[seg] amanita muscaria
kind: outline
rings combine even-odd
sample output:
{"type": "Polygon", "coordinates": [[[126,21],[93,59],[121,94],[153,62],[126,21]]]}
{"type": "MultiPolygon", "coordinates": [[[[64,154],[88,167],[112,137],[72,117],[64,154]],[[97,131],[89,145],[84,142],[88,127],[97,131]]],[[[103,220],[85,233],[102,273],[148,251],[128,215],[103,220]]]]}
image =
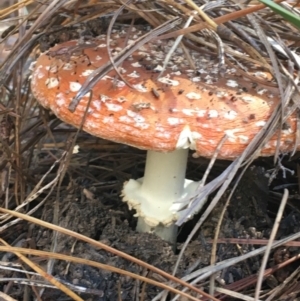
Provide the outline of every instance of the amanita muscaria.
{"type": "MultiPolygon", "coordinates": [[[[196,71],[190,67],[180,47],[176,50],[162,75],[158,77],[167,53],[172,45],[172,41],[155,41],[143,46],[121,64],[119,70],[125,80],[129,82],[135,89],[130,88],[120,79],[115,71],[110,72],[96,84],[92,91],[92,98],[83,127],[86,132],[98,137],[148,150],[144,178],[137,180],[129,180],[125,185],[122,193],[127,204],[136,210],[139,218],[138,227],[140,231],[152,230],[165,239],[173,242],[176,234],[174,223],[178,217],[178,213],[169,210],[173,202],[187,196],[189,192],[194,191],[197,183],[185,180],[185,174],[188,152],[191,148],[198,156],[211,157],[221,139],[227,134],[227,138],[218,153],[218,158],[231,160],[240,155],[251,140],[262,128],[280,101],[278,90],[260,85],[238,75],[234,68],[229,68],[220,77],[217,62],[196,52],[190,52],[196,67],[196,71]]],[[[65,122],[76,127],[80,126],[91,94],[84,95],[74,113],[68,110],[69,104],[91,72],[108,61],[106,38],[104,34],[93,41],[98,47],[92,47],[66,58],[45,53],[38,58],[31,82],[32,92],[41,105],[53,111],[56,116],[65,122]]],[[[287,152],[293,149],[296,138],[296,117],[291,115],[282,131],[280,146],[280,151],[287,152]]],[[[125,32],[116,32],[111,35],[110,46],[113,56],[124,48],[126,42],[131,43],[143,33],[135,30],[127,40],[125,32]]],[[[266,156],[273,155],[277,144],[277,134],[263,148],[261,155],[266,156]]],[[[69,48],[76,45],[79,41],[70,41],[51,48],[53,54],[63,47],[69,48]]],[[[253,76],[263,74],[254,70],[253,76]]]]}

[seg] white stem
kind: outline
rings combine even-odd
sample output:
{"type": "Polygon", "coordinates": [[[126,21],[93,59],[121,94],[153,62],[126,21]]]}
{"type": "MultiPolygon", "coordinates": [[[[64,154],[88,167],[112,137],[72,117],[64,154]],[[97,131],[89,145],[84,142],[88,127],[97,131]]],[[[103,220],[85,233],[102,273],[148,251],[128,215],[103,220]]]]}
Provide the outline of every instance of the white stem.
{"type": "Polygon", "coordinates": [[[182,149],[167,153],[148,151],[147,156],[144,178],[136,180],[129,180],[124,186],[123,193],[124,199],[128,204],[130,208],[134,208],[137,212],[138,220],[137,230],[141,232],[151,232],[155,233],[163,239],[172,243],[176,242],[177,228],[174,224],[178,217],[177,213],[172,212],[170,208],[174,202],[179,201],[184,198],[190,193],[195,191],[197,183],[185,179],[185,175],[188,155],[188,149],[182,149]]]}
{"type": "Polygon", "coordinates": [[[169,217],[171,218],[173,214],[169,210],[173,202],[181,198],[184,188],[186,167],[187,163],[188,151],[187,149],[180,149],[182,150],[177,150],[170,153],[163,153],[151,151],[147,151],[147,156],[144,176],[142,186],[141,184],[140,191],[141,195],[148,196],[142,202],[141,207],[142,211],[147,213],[147,216],[163,221],[169,217]]]}
{"type": "Polygon", "coordinates": [[[161,153],[152,151],[148,151],[147,154],[144,178],[140,190],[141,195],[148,196],[141,202],[141,211],[146,213],[146,217],[141,216],[138,218],[137,231],[142,232],[153,232],[165,240],[173,244],[176,242],[177,228],[173,221],[174,215],[170,210],[170,208],[174,201],[178,201],[181,197],[184,189],[186,168],[188,155],[188,149],[183,149],[181,150],[177,150],[171,153],[161,153]],[[154,219],[162,222],[153,228],[146,222],[154,218],[154,219]],[[167,226],[164,224],[169,221],[171,223],[167,226]]]}

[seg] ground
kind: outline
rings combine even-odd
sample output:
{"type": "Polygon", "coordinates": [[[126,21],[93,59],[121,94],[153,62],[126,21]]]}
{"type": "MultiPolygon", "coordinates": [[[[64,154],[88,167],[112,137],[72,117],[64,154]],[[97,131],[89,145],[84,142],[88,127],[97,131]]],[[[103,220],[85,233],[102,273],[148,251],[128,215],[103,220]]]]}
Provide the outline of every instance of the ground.
{"type": "MultiPolygon", "coordinates": [[[[174,254],[172,247],[153,234],[143,234],[135,232],[136,219],[119,197],[121,187],[129,169],[134,177],[140,176],[144,160],[144,153],[134,150],[137,159],[134,163],[128,159],[132,157],[131,148],[115,147],[113,154],[107,157],[94,160],[93,165],[85,175],[79,176],[79,170],[75,168],[77,160],[71,161],[70,169],[71,173],[67,176],[59,197],[59,225],[104,243],[153,265],[171,274],[183,243],[199,218],[201,213],[183,227],[179,232],[177,249],[174,254]],[[121,159],[115,160],[114,156],[120,156],[120,149],[123,154],[121,159]],[[96,181],[97,173],[104,175],[96,181]],[[112,171],[111,175],[106,177],[112,171]]],[[[270,172],[265,171],[271,161],[258,161],[260,166],[253,165],[246,173],[232,198],[222,224],[220,238],[229,238],[268,239],[279,202],[277,194],[270,194],[268,183],[270,172]]],[[[145,300],[150,300],[158,294],[159,288],[141,283],[129,277],[81,264],[74,264],[62,260],[54,262],[53,275],[65,283],[88,289],[83,293],[79,293],[84,300],[134,300],[139,296],[145,300]]],[[[176,275],[182,277],[210,264],[211,244],[220,214],[230,191],[227,191],[208,219],[195,236],[185,251],[176,275]]],[[[141,275],[149,275],[148,271],[131,262],[68,236],[58,234],[56,252],[63,254],[76,256],[117,267],[141,275]]],[[[51,250],[53,236],[52,231],[26,222],[20,222],[6,230],[3,238],[12,245],[21,245],[42,250],[51,250]]],[[[217,279],[225,285],[233,285],[235,282],[257,273],[261,262],[261,257],[257,256],[223,270],[217,279]]],[[[259,247],[249,244],[226,243],[217,245],[217,261],[235,257],[259,247]]],[[[287,214],[280,228],[277,239],[298,231],[299,227],[299,212],[289,206],[287,214]]],[[[52,222],[55,212],[55,199],[50,197],[35,215],[45,221],[52,222]]],[[[188,176],[196,180],[201,177],[207,162],[201,159],[190,158],[188,176]]],[[[280,248],[270,257],[268,267],[277,263],[281,257],[289,258],[296,253],[297,248],[280,248]],[[276,254],[278,260],[273,259],[276,254]]],[[[1,283],[1,290],[9,292],[9,295],[19,300],[24,293],[24,285],[1,283]]],[[[42,300],[69,300],[60,290],[45,289],[42,300]]],[[[282,281],[291,274],[291,266],[264,283],[266,288],[282,281]]],[[[227,166],[228,162],[219,161],[211,173],[215,176],[227,166]]],[[[17,261],[12,254],[1,253],[1,261],[17,261]]],[[[2,270],[0,277],[23,277],[10,271],[2,270]]],[[[154,273],[149,277],[161,282],[166,282],[165,278],[154,273]]],[[[46,261],[41,258],[38,262],[46,269],[46,261]]],[[[249,286],[243,292],[251,291],[253,287],[249,286]]],[[[278,181],[290,181],[291,177],[278,181]]],[[[203,283],[202,288],[209,287],[203,283]]],[[[30,300],[34,296],[30,293],[30,300]]],[[[39,169],[43,168],[40,164],[39,169]]]]}

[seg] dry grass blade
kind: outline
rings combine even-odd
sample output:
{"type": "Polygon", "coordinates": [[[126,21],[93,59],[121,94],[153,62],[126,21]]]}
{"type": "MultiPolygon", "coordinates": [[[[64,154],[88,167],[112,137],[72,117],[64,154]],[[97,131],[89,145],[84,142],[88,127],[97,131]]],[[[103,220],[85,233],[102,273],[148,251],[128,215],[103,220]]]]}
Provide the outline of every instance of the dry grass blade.
{"type": "MultiPolygon", "coordinates": [[[[77,138],[73,139],[74,135],[71,134],[67,142],[67,147],[65,148],[69,151],[65,152],[65,153],[63,157],[66,157],[62,161],[56,178],[57,180],[57,185],[58,187],[56,197],[57,200],[60,199],[61,187],[61,185],[67,171],[74,148],[76,140],[76,139],[77,138]]],[[[59,221],[59,206],[58,202],[55,202],[54,208],[54,212],[52,222],[53,224],[58,225],[59,221]]],[[[57,240],[58,232],[55,232],[53,236],[51,247],[51,251],[56,252],[57,250],[57,240]]],[[[54,261],[53,260],[49,260],[47,264],[47,272],[51,275],[53,271],[54,261]]],[[[52,186],[52,190],[53,188],[55,186],[52,186]]],[[[76,136],[77,132],[75,135],[76,136]]]]}
{"type": "Polygon", "coordinates": [[[0,298],[4,301],[17,301],[17,300],[13,298],[2,292],[0,292],[0,298]]]}
{"type": "MultiPolygon", "coordinates": [[[[114,58],[112,57],[111,50],[109,44],[109,42],[111,38],[112,29],[118,17],[126,6],[126,5],[131,3],[131,0],[128,0],[126,4],[125,5],[123,4],[115,13],[113,17],[110,22],[107,32],[107,49],[110,61],[114,69],[121,80],[128,86],[132,89],[134,89],[134,88],[123,76],[114,62],[114,58]]],[[[131,27],[128,32],[128,36],[130,33],[131,27]]],[[[121,65],[123,63],[120,63],[120,67],[121,65]]],[[[124,47],[126,46],[128,45],[124,45],[124,47]]]]}
{"type": "MultiPolygon", "coordinates": [[[[229,204],[230,200],[235,189],[235,186],[227,199],[225,204],[220,215],[214,237],[213,244],[211,252],[211,257],[210,264],[213,265],[216,263],[217,245],[217,240],[219,236],[222,222],[223,222],[224,216],[229,204]]],[[[215,287],[215,282],[216,274],[213,274],[210,278],[210,282],[209,293],[212,295],[214,295],[215,287]]],[[[237,186],[238,184],[238,180],[236,184],[237,186]]],[[[243,173],[239,176],[241,177],[243,173]]]]}
{"type": "MultiPolygon", "coordinates": [[[[242,244],[261,245],[267,245],[269,241],[270,240],[264,239],[248,239],[230,238],[218,238],[216,242],[216,243],[221,244],[221,243],[230,244],[239,244],[244,245],[242,244]]],[[[292,241],[287,243],[283,246],[300,247],[300,242],[298,241],[292,241]]],[[[215,241],[213,240],[208,240],[207,243],[212,243],[215,241]]],[[[273,242],[277,242],[276,240],[273,242]]]]}
{"type": "Polygon", "coordinates": [[[279,224],[282,218],[284,211],[288,198],[289,193],[287,189],[285,189],[284,192],[280,206],[275,220],[274,224],[266,250],[261,265],[257,283],[255,291],[255,295],[254,297],[255,301],[257,301],[259,297],[263,279],[264,275],[264,271],[266,267],[268,258],[270,254],[271,250],[271,247],[277,233],[279,226],[279,224]]]}
{"type": "MultiPolygon", "coordinates": [[[[239,300],[252,301],[256,300],[256,299],[252,298],[252,297],[241,294],[234,291],[230,291],[230,290],[218,287],[217,289],[216,287],[216,290],[217,292],[222,293],[228,296],[239,299],[239,300]]],[[[256,301],[261,301],[261,299],[257,299],[258,300],[256,301]]]]}
{"type": "Polygon", "coordinates": [[[3,18],[7,16],[20,9],[21,8],[26,7],[28,5],[33,3],[33,0],[25,0],[21,1],[16,2],[18,3],[13,4],[6,8],[2,8],[0,11],[0,18],[3,18]]]}
{"type": "MultiPolygon", "coordinates": [[[[202,224],[203,221],[211,211],[210,212],[210,207],[212,208],[216,205],[211,203],[209,207],[206,211],[200,220],[196,224],[186,240],[182,248],[175,266],[173,270],[173,275],[176,275],[177,270],[179,265],[179,263],[188,244],[192,239],[195,234],[199,229],[202,224]]],[[[226,134],[220,142],[217,148],[213,157],[212,157],[198,188],[198,190],[201,190],[204,186],[206,179],[208,176],[209,172],[213,165],[216,159],[218,152],[224,143],[228,138],[226,134]]],[[[203,195],[201,199],[198,193],[195,198],[194,202],[198,202],[201,204],[207,199],[207,195],[203,195]]]]}
{"type": "MultiPolygon", "coordinates": [[[[264,4],[259,4],[252,7],[246,8],[240,11],[227,14],[221,17],[216,18],[213,20],[217,25],[222,24],[228,21],[234,20],[260,10],[265,8],[264,4]]],[[[184,35],[198,31],[208,27],[208,25],[204,23],[200,23],[202,24],[193,25],[185,29],[176,30],[176,31],[166,34],[159,36],[159,39],[167,39],[179,36],[180,35],[184,35]]],[[[284,1],[285,0],[277,0],[273,2],[280,3],[284,1]]]]}
{"type": "MultiPolygon", "coordinates": [[[[171,57],[175,50],[181,42],[183,35],[181,35],[177,37],[172,47],[169,52],[166,56],[164,60],[164,65],[163,63],[162,69],[159,74],[157,78],[161,77],[167,66],[171,57]]],[[[189,17],[188,20],[184,26],[184,28],[188,27],[189,25],[192,21],[194,17],[193,15],[189,17]]],[[[195,66],[194,67],[195,69],[195,66]]]]}
{"type": "Polygon", "coordinates": [[[201,18],[203,18],[207,25],[215,30],[217,29],[217,24],[210,18],[209,18],[201,8],[191,0],[186,0],[187,3],[199,14],[201,18]]]}

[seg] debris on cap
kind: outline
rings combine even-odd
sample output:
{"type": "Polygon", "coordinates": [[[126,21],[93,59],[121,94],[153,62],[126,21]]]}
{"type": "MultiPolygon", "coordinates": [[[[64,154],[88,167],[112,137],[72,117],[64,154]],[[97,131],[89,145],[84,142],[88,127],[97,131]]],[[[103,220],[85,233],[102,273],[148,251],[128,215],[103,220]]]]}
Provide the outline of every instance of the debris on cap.
{"type": "MultiPolygon", "coordinates": [[[[83,127],[85,131],[95,136],[143,149],[167,152],[183,148],[193,149],[200,156],[211,157],[221,139],[227,134],[227,139],[220,150],[218,157],[224,159],[233,159],[240,155],[251,140],[262,128],[280,101],[278,89],[270,82],[270,86],[260,85],[260,78],[265,74],[260,70],[255,70],[251,73],[258,78],[256,83],[238,74],[235,68],[227,68],[223,76],[219,75],[218,62],[213,58],[194,51],[189,51],[197,69],[193,70],[188,64],[181,49],[177,48],[161,77],[158,78],[166,56],[173,42],[164,40],[152,42],[143,46],[121,64],[119,71],[125,80],[136,89],[129,88],[113,69],[92,88],[92,96],[89,92],[82,98],[74,113],[69,111],[68,106],[88,76],[97,68],[109,61],[105,34],[92,41],[98,46],[87,48],[78,53],[72,52],[65,56],[58,55],[62,48],[66,51],[77,45],[79,41],[69,41],[51,48],[51,55],[44,53],[37,60],[31,83],[32,91],[37,100],[46,108],[51,109],[58,118],[78,128],[81,123],[90,98],[92,97],[83,127]]],[[[296,138],[296,115],[291,115],[283,126],[279,150],[283,152],[293,151],[296,138]]],[[[125,47],[127,33],[118,31],[112,34],[110,41],[112,57],[125,47]]],[[[269,156],[274,154],[277,143],[277,134],[262,149],[261,155],[269,156]]],[[[135,29],[127,42],[132,43],[144,33],[135,29]]]]}

